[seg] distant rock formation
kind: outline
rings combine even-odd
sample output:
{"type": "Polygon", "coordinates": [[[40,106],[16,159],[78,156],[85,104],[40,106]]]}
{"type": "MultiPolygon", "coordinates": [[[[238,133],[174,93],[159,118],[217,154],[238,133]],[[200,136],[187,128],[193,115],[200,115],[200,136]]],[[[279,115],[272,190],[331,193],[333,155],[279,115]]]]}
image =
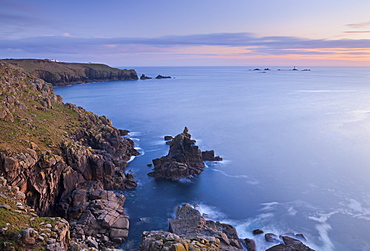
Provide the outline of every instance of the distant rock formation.
{"type": "Polygon", "coordinates": [[[158,75],[157,74],[156,79],[162,79],[171,78],[171,76],[166,76],[158,75]]]}
{"type": "Polygon", "coordinates": [[[144,74],[143,73],[140,77],[141,80],[152,79],[152,77],[149,77],[144,74]]]}
{"type": "MultiPolygon", "coordinates": [[[[168,155],[153,160],[154,170],[147,175],[157,178],[170,179],[168,180],[176,181],[182,178],[191,178],[192,176],[200,174],[204,169],[205,165],[203,160],[208,160],[212,161],[219,160],[223,160],[219,157],[214,157],[214,151],[207,151],[202,153],[198,146],[194,145],[196,141],[191,139],[191,134],[188,133],[188,129],[189,128],[185,127],[183,133],[179,134],[170,141],[167,142],[170,146],[168,155]]],[[[168,135],[165,139],[171,139],[168,135]]]]}
{"type": "Polygon", "coordinates": [[[109,65],[88,63],[68,63],[49,60],[31,59],[5,59],[4,61],[22,68],[27,72],[53,85],[65,85],[81,83],[105,81],[126,80],[136,80],[139,79],[135,70],[122,70],[107,66],[109,65]]]}
{"type": "Polygon", "coordinates": [[[140,250],[144,251],[175,250],[211,250],[216,251],[223,250],[234,251],[243,249],[235,228],[228,224],[207,220],[202,216],[201,216],[199,211],[188,204],[185,204],[177,208],[176,219],[169,221],[169,231],[158,231],[144,232],[140,250]]]}

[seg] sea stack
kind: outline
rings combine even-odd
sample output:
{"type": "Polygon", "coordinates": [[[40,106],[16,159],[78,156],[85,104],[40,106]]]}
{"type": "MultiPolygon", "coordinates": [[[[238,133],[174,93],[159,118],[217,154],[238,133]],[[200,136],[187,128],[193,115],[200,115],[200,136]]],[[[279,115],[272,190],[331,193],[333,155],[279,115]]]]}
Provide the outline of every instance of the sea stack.
{"type": "MultiPolygon", "coordinates": [[[[161,178],[176,181],[182,178],[190,178],[201,173],[204,169],[205,165],[203,161],[203,154],[201,150],[195,145],[196,141],[191,139],[191,135],[187,127],[185,127],[182,133],[179,134],[167,143],[170,145],[169,153],[165,156],[153,160],[154,167],[153,171],[148,174],[150,177],[161,178]]],[[[216,157],[212,159],[208,158],[206,160],[215,160],[216,157]]],[[[207,151],[207,153],[211,152],[213,155],[214,151],[207,151]]],[[[217,156],[217,160],[221,160],[221,158],[217,156]]]]}

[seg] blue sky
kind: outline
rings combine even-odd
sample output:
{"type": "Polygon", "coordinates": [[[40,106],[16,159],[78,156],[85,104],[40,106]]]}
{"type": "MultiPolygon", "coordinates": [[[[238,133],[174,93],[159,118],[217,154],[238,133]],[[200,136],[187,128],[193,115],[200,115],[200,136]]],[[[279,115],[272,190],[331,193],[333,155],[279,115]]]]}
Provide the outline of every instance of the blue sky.
{"type": "Polygon", "coordinates": [[[0,0],[0,58],[51,58],[69,62],[101,62],[116,66],[179,65],[246,65],[255,66],[292,65],[321,65],[370,66],[370,0],[346,0],[309,0],[303,1],[279,0],[252,1],[248,0],[188,0],[184,1],[172,0],[142,0],[138,1],[118,0],[99,1],[95,0],[62,1],[38,0],[0,0]]]}

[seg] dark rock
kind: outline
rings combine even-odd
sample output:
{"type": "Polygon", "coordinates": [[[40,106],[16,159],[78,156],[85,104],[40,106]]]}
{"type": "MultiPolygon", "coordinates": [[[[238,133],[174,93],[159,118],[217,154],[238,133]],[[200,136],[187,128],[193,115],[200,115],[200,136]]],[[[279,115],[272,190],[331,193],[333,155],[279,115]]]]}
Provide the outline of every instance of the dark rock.
{"type": "Polygon", "coordinates": [[[276,234],[270,233],[266,233],[265,236],[265,240],[268,242],[280,243],[280,239],[279,238],[276,234]]]}
{"type": "Polygon", "coordinates": [[[258,235],[264,233],[263,230],[259,229],[256,229],[252,231],[253,235],[258,235]]]}
{"type": "Polygon", "coordinates": [[[164,140],[167,141],[173,140],[173,137],[171,136],[164,136],[164,140]]]}
{"type": "Polygon", "coordinates": [[[202,172],[205,166],[202,160],[202,156],[201,152],[198,147],[194,145],[195,141],[191,139],[191,136],[188,132],[187,126],[182,133],[177,135],[170,143],[170,149],[168,155],[164,156],[164,157],[153,160],[154,168],[153,172],[147,174],[152,177],[159,178],[167,179],[175,181],[184,178],[189,178],[202,172]]]}
{"type": "Polygon", "coordinates": [[[215,150],[210,150],[208,151],[203,151],[202,154],[202,160],[205,161],[222,161],[222,158],[218,156],[215,156],[214,151],[215,150]]]}
{"type": "Polygon", "coordinates": [[[242,242],[246,248],[247,250],[248,251],[256,251],[256,244],[254,240],[247,238],[242,241],[242,242]]]}
{"type": "Polygon", "coordinates": [[[196,216],[200,216],[200,212],[196,209],[191,206],[192,205],[187,204],[183,204],[182,206],[177,207],[176,213],[176,217],[179,218],[190,218],[196,216]]]}
{"type": "Polygon", "coordinates": [[[187,127],[185,127],[183,133],[179,134],[175,137],[169,136],[165,136],[165,140],[168,140],[167,143],[170,147],[169,152],[166,156],[153,160],[154,168],[153,172],[147,174],[152,177],[159,178],[167,179],[171,180],[176,181],[182,178],[192,178],[192,176],[200,174],[204,170],[205,164],[204,166],[203,160],[211,160],[209,161],[223,160],[219,157],[214,155],[214,151],[206,151],[202,153],[197,146],[193,144],[197,141],[192,140],[187,127]]]}
{"type": "Polygon", "coordinates": [[[303,243],[299,240],[288,236],[281,236],[282,239],[285,245],[291,245],[303,243]]]}
{"type": "Polygon", "coordinates": [[[131,131],[119,129],[120,136],[125,136],[129,134],[130,132],[131,131]]]}
{"type": "Polygon", "coordinates": [[[162,79],[171,78],[171,76],[166,76],[158,75],[157,74],[156,79],[162,79]]]}
{"type": "Polygon", "coordinates": [[[171,220],[169,221],[170,231],[175,234],[184,238],[203,238],[206,236],[218,239],[220,243],[221,250],[242,250],[241,244],[235,228],[229,224],[225,224],[208,220],[201,216],[199,211],[195,209],[191,206],[187,204],[177,207],[177,219],[171,220]]]}
{"type": "Polygon", "coordinates": [[[144,74],[143,73],[140,77],[141,80],[152,79],[152,77],[149,77],[144,74]]]}
{"type": "Polygon", "coordinates": [[[274,246],[266,250],[267,251],[316,251],[301,243],[299,244],[287,245],[281,244],[274,246]]]}

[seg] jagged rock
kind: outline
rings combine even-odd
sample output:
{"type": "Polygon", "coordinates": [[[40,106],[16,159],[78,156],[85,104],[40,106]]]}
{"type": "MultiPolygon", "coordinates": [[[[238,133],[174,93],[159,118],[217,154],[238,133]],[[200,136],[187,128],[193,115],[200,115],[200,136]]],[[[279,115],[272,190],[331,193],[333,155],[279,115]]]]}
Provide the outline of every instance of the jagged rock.
{"type": "Polygon", "coordinates": [[[169,222],[169,228],[171,232],[182,237],[189,238],[197,237],[198,238],[204,238],[205,236],[212,237],[219,240],[220,246],[220,250],[242,250],[241,244],[235,228],[229,224],[225,224],[218,222],[207,220],[202,216],[200,216],[200,212],[189,205],[185,204],[178,207],[177,212],[177,219],[171,220],[169,222]]]}
{"type": "MultiPolygon", "coordinates": [[[[136,183],[132,174],[126,173],[127,161],[134,155],[140,154],[134,149],[133,141],[121,136],[122,132],[112,126],[111,120],[103,116],[98,116],[72,104],[62,104],[62,98],[54,93],[52,85],[25,72],[21,69],[0,60],[0,101],[0,120],[10,126],[15,126],[8,121],[12,121],[16,118],[20,118],[17,128],[20,134],[25,133],[25,138],[32,138],[32,142],[25,140],[15,146],[10,142],[0,144],[0,173],[7,182],[1,184],[19,188],[14,192],[17,199],[22,200],[34,209],[30,214],[34,217],[51,214],[66,217],[76,222],[71,234],[79,237],[103,234],[109,239],[110,231],[106,228],[102,228],[101,223],[105,221],[108,228],[116,223],[116,229],[128,231],[129,224],[123,211],[124,197],[105,190],[120,190],[135,187],[136,183]],[[66,123],[58,127],[43,117],[39,116],[40,112],[35,107],[44,110],[42,116],[61,119],[65,119],[66,123]],[[53,130],[43,133],[41,137],[35,137],[40,133],[38,124],[40,121],[53,130]],[[104,218],[101,222],[96,219],[107,210],[109,215],[120,215],[110,220],[104,218]],[[86,234],[82,223],[92,227],[86,234]],[[55,142],[47,142],[55,139],[49,135],[54,133],[56,138],[55,142]],[[27,118],[25,110],[30,110],[27,118]]],[[[86,74],[102,80],[106,75],[87,70],[86,74]]],[[[69,224],[68,229],[61,226],[65,236],[69,241],[69,224]]],[[[55,232],[49,228],[45,228],[46,233],[55,232]]],[[[118,74],[132,74],[120,70],[118,74]]],[[[131,80],[133,76],[121,76],[131,80]]],[[[61,250],[68,250],[65,244],[61,250]]],[[[21,213],[27,211],[26,206],[21,213]]],[[[58,243],[54,248],[60,248],[58,243]]]]}
{"type": "Polygon", "coordinates": [[[200,174],[204,169],[205,166],[203,162],[201,150],[193,144],[197,141],[191,139],[191,134],[189,134],[187,126],[185,127],[183,133],[179,134],[170,141],[169,142],[170,147],[169,152],[166,156],[153,160],[154,167],[153,171],[148,174],[149,176],[157,178],[170,179],[168,180],[176,181],[182,178],[191,178],[192,176],[200,174]]]}
{"type": "Polygon", "coordinates": [[[119,129],[120,136],[125,136],[129,134],[131,132],[127,130],[119,129]]]}
{"type": "Polygon", "coordinates": [[[202,160],[205,161],[222,161],[222,158],[218,156],[215,156],[214,150],[211,150],[207,151],[203,151],[202,154],[202,160]]]}
{"type": "Polygon", "coordinates": [[[279,238],[276,234],[272,233],[266,233],[265,236],[265,240],[268,242],[274,242],[278,243],[280,242],[279,238]]]}
{"type": "Polygon", "coordinates": [[[156,79],[162,79],[171,78],[171,76],[166,76],[158,75],[157,74],[156,79]]]}
{"type": "Polygon", "coordinates": [[[299,244],[287,245],[281,244],[274,246],[266,250],[267,251],[316,251],[301,243],[299,244]]]}
{"type": "Polygon", "coordinates": [[[167,141],[173,140],[173,137],[171,136],[164,136],[164,140],[167,141]]]}
{"type": "Polygon", "coordinates": [[[141,80],[152,79],[152,77],[149,77],[144,74],[143,73],[140,77],[141,80]]]}
{"type": "Polygon", "coordinates": [[[290,245],[301,244],[302,242],[300,240],[287,236],[281,236],[285,245],[290,245]]]}
{"type": "Polygon", "coordinates": [[[217,251],[222,250],[220,247],[220,243],[219,239],[210,236],[194,237],[189,238],[187,237],[181,236],[165,231],[147,231],[143,232],[142,239],[142,244],[138,250],[145,251],[160,251],[164,250],[185,251],[201,251],[205,250],[212,251],[217,251]]]}
{"type": "Polygon", "coordinates": [[[187,204],[183,204],[182,206],[177,207],[176,213],[176,217],[179,218],[188,218],[196,216],[201,216],[200,212],[196,209],[191,206],[192,205],[187,204]]]}
{"type": "Polygon", "coordinates": [[[254,240],[247,238],[245,238],[242,243],[244,244],[246,249],[248,250],[246,251],[256,251],[256,244],[254,240]]]}

